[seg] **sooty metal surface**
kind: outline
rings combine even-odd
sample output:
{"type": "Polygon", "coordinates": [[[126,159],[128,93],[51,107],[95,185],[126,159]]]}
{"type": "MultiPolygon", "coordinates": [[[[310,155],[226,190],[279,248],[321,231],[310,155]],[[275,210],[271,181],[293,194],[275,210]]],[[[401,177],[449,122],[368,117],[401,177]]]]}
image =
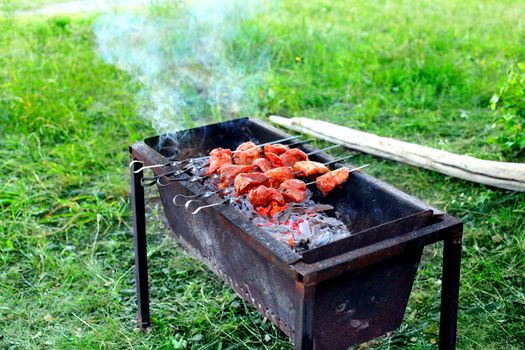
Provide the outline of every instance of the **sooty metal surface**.
{"type": "MultiPolygon", "coordinates": [[[[172,203],[172,198],[179,193],[188,195],[203,192],[204,188],[200,183],[174,182],[159,189],[165,212],[174,235],[187,249],[230,285],[240,296],[249,302],[293,340],[295,349],[341,350],[397,329],[401,323],[424,246],[440,241],[445,241],[443,272],[440,336],[440,349],[455,349],[462,228],[461,222],[368,175],[356,173],[344,184],[342,189],[318,200],[334,206],[334,214],[344,221],[355,234],[344,239],[298,254],[275,240],[230,206],[220,206],[201,211],[198,215],[192,215],[172,203]]],[[[282,138],[288,135],[259,121],[245,118],[147,139],[130,146],[131,157],[148,165],[164,163],[170,158],[181,159],[205,155],[214,147],[235,148],[241,143],[249,140],[260,143],[282,138]]],[[[141,173],[132,174],[137,289],[139,310],[139,325],[146,328],[150,324],[145,235],[143,190],[140,186],[141,173]]],[[[333,160],[327,154],[317,154],[311,160],[323,162],[333,160]]],[[[216,195],[205,200],[210,203],[220,200],[216,195]]],[[[310,146],[299,146],[306,152],[314,151],[310,146]]],[[[160,168],[154,170],[158,175],[168,170],[160,168]]]]}

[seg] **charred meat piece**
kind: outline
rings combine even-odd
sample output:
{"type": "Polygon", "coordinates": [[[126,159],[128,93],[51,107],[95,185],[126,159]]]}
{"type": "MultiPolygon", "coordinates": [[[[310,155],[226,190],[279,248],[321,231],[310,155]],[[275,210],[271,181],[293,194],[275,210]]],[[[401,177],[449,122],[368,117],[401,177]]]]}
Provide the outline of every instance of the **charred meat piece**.
{"type": "Polygon", "coordinates": [[[234,160],[235,164],[244,165],[248,165],[252,164],[254,160],[261,157],[262,152],[260,148],[259,147],[255,147],[247,150],[235,152],[234,156],[234,160]]]}
{"type": "Polygon", "coordinates": [[[296,162],[301,161],[309,161],[308,157],[304,152],[299,149],[295,148],[291,148],[279,156],[280,157],[282,161],[284,166],[293,166],[296,162]]]}
{"type": "Polygon", "coordinates": [[[284,181],[279,188],[284,197],[286,202],[294,202],[299,203],[305,201],[306,189],[306,185],[304,182],[297,179],[292,179],[284,181]]]}
{"type": "Polygon", "coordinates": [[[249,142],[245,142],[241,144],[237,147],[236,152],[240,151],[244,151],[255,147],[261,148],[254,143],[250,141],[249,142]]]}
{"type": "Polygon", "coordinates": [[[312,161],[297,161],[293,166],[294,170],[299,173],[299,176],[305,177],[321,175],[326,173],[330,171],[328,167],[321,163],[312,161]]]}
{"type": "Polygon", "coordinates": [[[271,164],[272,168],[281,167],[283,166],[283,162],[281,158],[277,155],[273,153],[269,152],[265,152],[264,156],[271,164]]]}
{"type": "Polygon", "coordinates": [[[278,155],[282,154],[287,151],[290,147],[286,145],[280,144],[265,144],[264,147],[264,153],[272,153],[276,155],[278,155]]]}
{"type": "Polygon", "coordinates": [[[210,153],[209,165],[207,170],[206,175],[210,175],[214,173],[222,166],[228,164],[232,164],[232,154],[231,150],[227,149],[219,148],[214,148],[210,153]]]}
{"type": "Polygon", "coordinates": [[[248,197],[251,203],[254,208],[265,207],[270,205],[274,202],[279,205],[284,205],[285,203],[284,197],[279,191],[279,190],[261,185],[249,191],[248,197]]]}
{"type": "Polygon", "coordinates": [[[262,173],[239,173],[235,178],[234,183],[235,197],[248,193],[252,189],[267,182],[268,178],[262,173]]]}
{"type": "Polygon", "coordinates": [[[263,174],[267,176],[270,187],[278,188],[281,183],[287,180],[296,178],[294,177],[294,171],[292,167],[279,167],[267,171],[263,174]]]}
{"type": "Polygon", "coordinates": [[[258,146],[251,142],[246,142],[238,146],[234,154],[234,163],[241,165],[251,165],[254,160],[261,157],[262,153],[262,149],[258,146]]]}
{"type": "Polygon", "coordinates": [[[345,167],[332,171],[331,171],[317,178],[316,183],[317,188],[322,192],[323,196],[328,195],[335,187],[343,183],[348,180],[349,174],[349,169],[345,167]]]}
{"type": "Polygon", "coordinates": [[[257,167],[263,172],[265,172],[271,169],[272,169],[272,167],[271,163],[268,159],[264,158],[256,158],[251,164],[257,167]]]}
{"type": "Polygon", "coordinates": [[[220,175],[220,182],[218,186],[219,189],[224,189],[230,186],[233,182],[236,176],[241,173],[248,173],[254,171],[255,167],[251,165],[238,165],[226,164],[217,171],[220,175]]]}

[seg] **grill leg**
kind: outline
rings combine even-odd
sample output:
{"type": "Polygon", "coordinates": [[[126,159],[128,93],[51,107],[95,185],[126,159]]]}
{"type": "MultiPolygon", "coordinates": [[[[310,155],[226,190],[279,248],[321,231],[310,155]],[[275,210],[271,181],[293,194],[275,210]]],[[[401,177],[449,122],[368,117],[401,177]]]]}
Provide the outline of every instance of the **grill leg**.
{"type": "Polygon", "coordinates": [[[460,232],[444,240],[443,265],[442,281],[441,302],[439,345],[439,350],[456,350],[456,344],[458,303],[460,280],[460,268],[462,244],[462,232],[460,232]]]}
{"type": "Polygon", "coordinates": [[[143,176],[143,171],[136,174],[132,172],[141,166],[135,163],[131,169],[131,201],[133,212],[133,227],[135,255],[135,280],[137,296],[138,313],[137,318],[137,325],[141,330],[149,327],[151,323],[150,317],[149,300],[148,270],[147,261],[146,225],[145,218],[145,208],[144,189],[140,182],[143,176]]]}
{"type": "Polygon", "coordinates": [[[301,297],[299,299],[298,311],[296,315],[296,321],[294,345],[294,350],[314,350],[313,335],[313,315],[315,292],[315,287],[306,287],[300,282],[296,282],[296,290],[301,297]]]}

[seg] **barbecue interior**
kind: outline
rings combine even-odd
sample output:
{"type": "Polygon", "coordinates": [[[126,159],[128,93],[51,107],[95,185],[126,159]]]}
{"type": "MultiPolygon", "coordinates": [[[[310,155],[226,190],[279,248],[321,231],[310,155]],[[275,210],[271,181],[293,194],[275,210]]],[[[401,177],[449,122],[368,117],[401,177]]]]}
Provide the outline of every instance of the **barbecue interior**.
{"type": "MultiPolygon", "coordinates": [[[[366,175],[355,173],[342,185],[340,190],[334,191],[324,198],[318,191],[314,190],[312,198],[315,202],[331,205],[334,209],[326,214],[341,220],[352,234],[398,219],[420,212],[423,208],[385,189],[385,185],[366,175]]],[[[206,156],[213,148],[220,147],[235,150],[239,144],[249,141],[259,144],[283,138],[289,135],[264,127],[245,118],[199,128],[177,133],[173,135],[167,135],[146,139],[146,143],[166,158],[183,159],[191,157],[206,156]]],[[[333,159],[320,154],[310,156],[311,160],[323,163],[333,159]]],[[[307,145],[301,145],[297,147],[307,153],[315,150],[307,145]]],[[[335,164],[332,169],[339,168],[343,164],[335,164]]]]}

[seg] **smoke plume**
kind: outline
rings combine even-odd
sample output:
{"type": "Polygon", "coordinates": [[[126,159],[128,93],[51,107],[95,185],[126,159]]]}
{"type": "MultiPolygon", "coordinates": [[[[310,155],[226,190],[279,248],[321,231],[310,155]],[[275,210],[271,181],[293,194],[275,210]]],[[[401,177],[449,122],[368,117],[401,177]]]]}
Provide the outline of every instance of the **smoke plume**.
{"type": "Polygon", "coordinates": [[[257,111],[257,89],[263,80],[263,72],[267,65],[267,56],[263,50],[253,47],[243,39],[242,28],[249,21],[268,8],[267,4],[256,0],[196,0],[192,1],[156,3],[140,14],[114,13],[101,15],[95,22],[94,30],[98,52],[105,61],[126,71],[140,83],[141,91],[137,97],[140,108],[139,112],[152,123],[159,133],[171,132],[193,126],[252,114],[257,111]]]}

